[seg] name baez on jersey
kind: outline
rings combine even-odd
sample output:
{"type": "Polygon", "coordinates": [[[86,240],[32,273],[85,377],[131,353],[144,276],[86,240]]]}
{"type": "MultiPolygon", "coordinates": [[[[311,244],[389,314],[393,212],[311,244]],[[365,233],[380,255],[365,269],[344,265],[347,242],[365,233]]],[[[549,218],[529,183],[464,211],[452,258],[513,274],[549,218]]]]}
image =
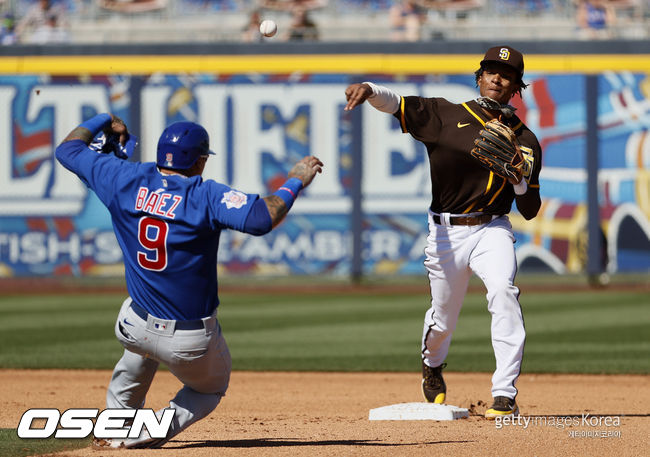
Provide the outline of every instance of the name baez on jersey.
{"type": "Polygon", "coordinates": [[[158,189],[152,192],[151,190],[145,187],[140,187],[138,190],[134,208],[137,211],[142,211],[150,214],[156,216],[166,217],[172,219],[176,217],[174,211],[183,200],[182,196],[172,194],[167,192],[161,193],[162,189],[158,189]],[[173,201],[169,202],[170,198],[173,201]]]}

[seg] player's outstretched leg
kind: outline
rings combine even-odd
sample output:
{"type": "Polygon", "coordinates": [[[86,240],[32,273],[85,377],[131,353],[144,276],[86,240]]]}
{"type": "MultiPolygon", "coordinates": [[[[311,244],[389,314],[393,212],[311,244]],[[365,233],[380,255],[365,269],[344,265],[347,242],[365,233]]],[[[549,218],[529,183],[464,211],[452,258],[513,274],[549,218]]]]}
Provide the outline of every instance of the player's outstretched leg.
{"type": "MultiPolygon", "coordinates": [[[[125,349],[124,354],[115,366],[107,391],[106,404],[108,409],[135,409],[144,407],[146,395],[150,387],[160,362],[145,357],[125,349]]],[[[92,443],[94,448],[125,448],[125,440],[112,439],[94,438],[92,443]]],[[[126,425],[130,425],[127,420],[126,425]]]]}
{"type": "MultiPolygon", "coordinates": [[[[203,330],[183,331],[184,342],[190,348],[203,348],[207,346],[207,350],[199,351],[195,349],[188,351],[172,351],[172,356],[163,361],[174,375],[185,385],[170,402],[169,407],[175,410],[174,418],[166,438],[158,440],[151,439],[148,446],[146,436],[138,438],[137,447],[159,447],[194,423],[208,416],[217,406],[228,389],[232,364],[229,350],[218,323],[207,332],[203,330]]],[[[162,410],[156,413],[162,415],[162,410]]]]}
{"type": "Polygon", "coordinates": [[[107,390],[106,401],[107,409],[143,408],[146,396],[159,365],[157,361],[142,356],[125,349],[123,355],[116,365],[113,372],[112,377],[107,390]]]}
{"type": "MultiPolygon", "coordinates": [[[[151,438],[146,428],[143,428],[139,437],[131,439],[126,439],[118,443],[114,443],[111,447],[116,447],[130,449],[158,448],[162,446],[172,438],[194,423],[209,415],[216,407],[223,397],[223,393],[213,394],[201,394],[186,386],[179,391],[174,399],[170,401],[169,408],[174,409],[175,413],[169,430],[166,437],[162,438],[151,438]]],[[[156,416],[160,419],[165,409],[162,409],[156,412],[156,416]]]]}

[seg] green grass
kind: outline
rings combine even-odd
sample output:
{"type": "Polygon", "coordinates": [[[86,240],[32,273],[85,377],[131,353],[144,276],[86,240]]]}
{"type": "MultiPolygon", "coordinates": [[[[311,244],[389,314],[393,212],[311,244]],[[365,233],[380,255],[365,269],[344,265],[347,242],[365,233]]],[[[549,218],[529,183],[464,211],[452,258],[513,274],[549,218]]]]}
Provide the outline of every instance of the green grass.
{"type": "Polygon", "coordinates": [[[46,439],[22,439],[18,437],[15,429],[0,429],[0,456],[7,457],[20,457],[47,454],[61,451],[78,449],[88,447],[90,443],[90,439],[56,439],[52,438],[46,439]]]}
{"type": "MultiPolygon", "coordinates": [[[[424,284],[422,294],[299,293],[289,294],[265,293],[222,293],[219,317],[233,357],[233,369],[244,370],[392,371],[418,371],[423,317],[430,301],[424,284]]],[[[624,373],[650,373],[650,294],[644,290],[618,290],[598,289],[576,292],[527,292],[523,286],[522,301],[527,332],[523,372],[624,373]]],[[[123,351],[113,333],[114,320],[124,296],[120,294],[90,295],[67,294],[56,296],[0,296],[0,368],[84,368],[111,369],[123,351]]],[[[490,320],[483,293],[469,293],[466,299],[452,343],[447,362],[451,371],[494,371],[494,359],[490,339],[490,320]]]]}

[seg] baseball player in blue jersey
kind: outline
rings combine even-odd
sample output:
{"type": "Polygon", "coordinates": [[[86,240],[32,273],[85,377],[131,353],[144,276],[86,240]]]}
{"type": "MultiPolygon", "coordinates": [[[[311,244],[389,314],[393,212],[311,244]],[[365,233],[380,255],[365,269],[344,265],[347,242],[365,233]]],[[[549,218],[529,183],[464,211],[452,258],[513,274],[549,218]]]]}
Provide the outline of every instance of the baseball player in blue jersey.
{"type": "MultiPolygon", "coordinates": [[[[316,157],[306,157],[296,163],[288,174],[288,181],[273,194],[262,198],[201,177],[206,161],[211,154],[208,134],[204,128],[193,122],[177,122],[166,128],[159,138],[156,163],[137,163],[119,159],[120,154],[102,154],[89,147],[94,138],[104,135],[123,147],[134,142],[123,121],[109,114],[99,114],[76,127],[56,149],[56,158],[94,191],[110,212],[115,234],[123,253],[128,297],[122,305],[115,327],[116,336],[126,350],[116,365],[107,391],[107,408],[142,408],[159,363],[163,363],[185,385],[168,404],[175,412],[168,435],[161,439],[151,438],[145,428],[138,438],[119,440],[95,439],[94,445],[105,447],[144,448],[159,447],[193,423],[205,417],[214,410],[227,390],[231,368],[231,358],[217,318],[217,252],[221,230],[232,229],[255,235],[266,234],[285,217],[301,189],[309,185],[323,165],[316,157]]],[[[159,419],[164,409],[156,413],[159,419]]]]}

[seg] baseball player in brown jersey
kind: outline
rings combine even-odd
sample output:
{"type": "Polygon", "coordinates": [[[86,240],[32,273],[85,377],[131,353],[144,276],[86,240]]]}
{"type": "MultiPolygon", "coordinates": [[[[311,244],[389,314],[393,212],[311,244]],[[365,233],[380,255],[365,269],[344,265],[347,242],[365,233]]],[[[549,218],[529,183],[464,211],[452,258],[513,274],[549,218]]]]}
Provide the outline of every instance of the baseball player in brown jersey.
{"type": "Polygon", "coordinates": [[[491,336],[496,362],[491,391],[494,401],[485,414],[487,418],[518,414],[515,383],[520,373],[525,339],[524,323],[519,299],[519,290],[514,284],[517,268],[512,227],[507,216],[514,200],[520,213],[528,220],[536,216],[541,204],[539,192],[539,176],[542,158],[540,146],[535,136],[514,114],[515,108],[507,104],[511,98],[527,86],[523,81],[524,65],[523,54],[506,45],[489,48],[475,73],[480,98],[456,105],[443,98],[425,98],[417,96],[400,96],[390,89],[367,82],[349,85],[345,92],[347,101],[346,110],[350,110],[367,100],[376,109],[394,115],[400,122],[403,132],[410,134],[426,146],[430,165],[432,199],[428,214],[429,234],[425,251],[425,264],[430,282],[431,307],[425,314],[422,342],[423,393],[427,401],[437,403],[445,402],[446,387],[441,373],[472,272],[482,280],[487,290],[488,309],[491,314],[491,336]],[[524,161],[521,178],[505,179],[488,170],[469,153],[486,122],[498,118],[515,132],[524,161]]]}

